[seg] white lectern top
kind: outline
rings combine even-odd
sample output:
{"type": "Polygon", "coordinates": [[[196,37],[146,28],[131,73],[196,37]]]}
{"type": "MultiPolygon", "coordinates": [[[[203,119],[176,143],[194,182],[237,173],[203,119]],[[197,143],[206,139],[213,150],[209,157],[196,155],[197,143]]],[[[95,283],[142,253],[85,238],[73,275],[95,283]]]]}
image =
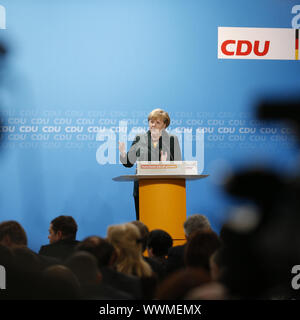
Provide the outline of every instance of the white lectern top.
{"type": "Polygon", "coordinates": [[[160,179],[168,180],[173,179],[196,180],[208,177],[208,175],[199,175],[197,169],[197,161],[137,161],[137,175],[126,175],[113,178],[114,181],[118,181],[122,182],[127,181],[135,181],[147,179],[148,180],[156,180],[160,179]]]}
{"type": "Polygon", "coordinates": [[[161,179],[165,180],[176,179],[195,180],[196,180],[208,177],[210,175],[173,175],[167,174],[169,175],[127,175],[119,176],[112,179],[115,181],[122,182],[131,181],[146,180],[144,179],[151,180],[156,180],[161,179]]]}

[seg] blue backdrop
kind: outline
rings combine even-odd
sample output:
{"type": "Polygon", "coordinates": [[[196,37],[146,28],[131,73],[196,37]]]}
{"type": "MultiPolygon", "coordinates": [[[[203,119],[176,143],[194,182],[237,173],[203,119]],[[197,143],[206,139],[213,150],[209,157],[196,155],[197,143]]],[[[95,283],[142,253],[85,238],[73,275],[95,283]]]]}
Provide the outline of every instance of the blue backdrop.
{"type": "Polygon", "coordinates": [[[51,0],[1,0],[0,4],[6,9],[6,30],[0,30],[0,36],[10,50],[1,74],[0,92],[2,117],[4,123],[0,163],[1,184],[0,199],[0,220],[14,219],[20,221],[28,234],[29,246],[35,250],[47,242],[49,221],[61,214],[72,215],[79,222],[78,239],[94,234],[105,236],[108,225],[134,220],[135,216],[131,183],[117,183],[112,181],[113,177],[134,172],[134,168],[128,170],[118,163],[118,140],[128,140],[128,146],[136,131],[146,129],[148,112],[157,107],[167,110],[172,118],[170,129],[177,133],[181,141],[185,160],[198,160],[200,173],[211,174],[208,179],[187,183],[187,214],[202,213],[207,214],[217,232],[226,215],[230,200],[224,194],[222,188],[223,177],[240,167],[251,163],[268,163],[276,169],[286,173],[292,172],[296,165],[295,139],[286,128],[257,122],[254,117],[255,106],[264,96],[287,96],[298,93],[300,64],[296,61],[217,60],[218,26],[233,27],[290,28],[294,15],[291,11],[298,1],[266,0],[239,1],[159,0],[75,0],[69,1],[51,0]],[[204,136],[198,131],[204,127],[204,136]],[[193,152],[187,147],[193,145],[193,152]]]}

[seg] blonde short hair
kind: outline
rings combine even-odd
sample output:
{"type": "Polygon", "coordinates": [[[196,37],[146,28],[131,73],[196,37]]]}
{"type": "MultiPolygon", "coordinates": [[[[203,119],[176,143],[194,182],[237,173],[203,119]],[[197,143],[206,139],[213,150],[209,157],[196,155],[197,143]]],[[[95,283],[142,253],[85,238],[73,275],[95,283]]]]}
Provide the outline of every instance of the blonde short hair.
{"type": "Polygon", "coordinates": [[[143,259],[142,254],[142,246],[141,235],[139,230],[137,226],[131,223],[126,223],[124,224],[116,225],[112,225],[108,227],[107,232],[107,240],[115,247],[117,255],[116,267],[117,271],[121,272],[126,274],[133,275],[140,277],[146,277],[152,275],[152,270],[149,264],[143,259]]]}
{"type": "Polygon", "coordinates": [[[148,116],[148,121],[155,119],[162,119],[162,120],[166,126],[166,129],[169,126],[170,122],[170,118],[167,112],[161,109],[157,108],[157,109],[152,110],[148,116]]]}

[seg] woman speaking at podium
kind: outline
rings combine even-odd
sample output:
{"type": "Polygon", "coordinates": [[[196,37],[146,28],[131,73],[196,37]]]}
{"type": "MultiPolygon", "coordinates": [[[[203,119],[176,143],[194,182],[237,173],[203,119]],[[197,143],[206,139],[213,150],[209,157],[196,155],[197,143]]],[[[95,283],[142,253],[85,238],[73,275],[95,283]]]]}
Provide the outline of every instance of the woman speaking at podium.
{"type": "MultiPolygon", "coordinates": [[[[138,134],[135,138],[128,152],[126,153],[125,142],[119,142],[120,160],[125,167],[132,167],[136,161],[181,161],[181,152],[177,136],[168,134],[165,130],[170,125],[170,118],[167,112],[161,109],[153,109],[148,116],[148,123],[149,129],[146,133],[138,134]]],[[[133,193],[135,202],[136,218],[139,221],[139,190],[138,183],[136,180],[134,183],[134,191],[133,193]]]]}

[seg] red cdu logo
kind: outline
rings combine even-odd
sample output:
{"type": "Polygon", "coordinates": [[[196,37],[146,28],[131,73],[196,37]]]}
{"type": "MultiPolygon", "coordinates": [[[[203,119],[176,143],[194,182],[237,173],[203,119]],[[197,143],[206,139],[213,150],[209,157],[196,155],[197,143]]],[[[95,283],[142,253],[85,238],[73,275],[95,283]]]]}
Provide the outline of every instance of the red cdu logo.
{"type": "Polygon", "coordinates": [[[257,40],[253,42],[246,40],[226,40],[222,43],[221,48],[221,50],[224,55],[231,56],[235,55],[240,56],[247,56],[251,54],[252,52],[257,56],[261,56],[259,57],[265,56],[269,52],[270,46],[270,41],[262,41],[257,40]]]}
{"type": "Polygon", "coordinates": [[[267,60],[265,59],[274,60],[297,60],[297,52],[298,48],[297,43],[297,32],[295,29],[285,28],[260,28],[218,27],[218,59],[258,59],[267,60]]]}

